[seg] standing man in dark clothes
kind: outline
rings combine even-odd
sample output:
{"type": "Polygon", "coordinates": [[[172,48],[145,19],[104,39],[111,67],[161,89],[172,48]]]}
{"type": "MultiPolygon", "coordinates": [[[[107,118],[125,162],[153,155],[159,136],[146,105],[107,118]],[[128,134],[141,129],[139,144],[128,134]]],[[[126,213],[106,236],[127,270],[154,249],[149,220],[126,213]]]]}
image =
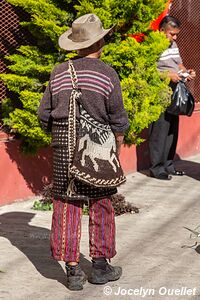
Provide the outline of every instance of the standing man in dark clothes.
{"type": "MultiPolygon", "coordinates": [[[[151,164],[150,171],[150,176],[158,179],[165,180],[169,180],[173,177],[171,175],[183,176],[186,172],[176,170],[174,166],[173,161],[176,151],[177,142],[178,138],[179,116],[172,115],[166,111],[160,115],[159,119],[151,124],[150,129],[149,145],[150,153],[151,164]]],[[[173,91],[174,90],[178,81],[181,80],[181,74],[186,72],[188,73],[187,80],[193,79],[196,75],[193,69],[186,70],[183,64],[176,42],[177,36],[180,31],[180,27],[181,25],[179,20],[171,16],[166,16],[161,22],[159,27],[160,31],[165,33],[170,42],[169,48],[163,52],[157,64],[159,72],[168,71],[168,75],[170,79],[170,85],[173,91]]]]}

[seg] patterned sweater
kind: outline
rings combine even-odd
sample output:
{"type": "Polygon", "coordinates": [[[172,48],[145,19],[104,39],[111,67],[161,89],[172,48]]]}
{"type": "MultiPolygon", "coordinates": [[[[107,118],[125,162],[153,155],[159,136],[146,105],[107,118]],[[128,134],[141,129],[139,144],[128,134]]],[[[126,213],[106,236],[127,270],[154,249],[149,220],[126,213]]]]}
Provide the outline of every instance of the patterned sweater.
{"type": "MultiPolygon", "coordinates": [[[[117,74],[114,69],[104,63],[100,60],[95,58],[89,58],[86,57],[82,58],[77,58],[72,60],[78,77],[78,86],[82,93],[81,102],[83,106],[92,117],[103,124],[109,124],[114,132],[119,132],[123,133],[129,126],[127,114],[124,108],[121,91],[120,82],[117,74]]],[[[49,83],[45,91],[38,110],[38,115],[45,130],[50,130],[50,126],[51,120],[63,119],[68,117],[68,105],[72,87],[70,75],[68,69],[68,61],[56,66],[52,72],[49,83]]],[[[79,117],[77,112],[77,118],[79,117]]]]}

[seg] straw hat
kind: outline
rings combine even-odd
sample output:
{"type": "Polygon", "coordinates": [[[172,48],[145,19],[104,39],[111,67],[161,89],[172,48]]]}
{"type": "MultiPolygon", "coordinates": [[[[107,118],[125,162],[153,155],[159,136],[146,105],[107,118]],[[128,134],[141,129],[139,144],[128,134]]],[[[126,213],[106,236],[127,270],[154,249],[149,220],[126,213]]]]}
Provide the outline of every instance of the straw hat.
{"type": "Polygon", "coordinates": [[[75,20],[72,24],[72,28],[69,29],[60,36],[58,41],[59,45],[61,48],[69,51],[74,50],[78,50],[82,49],[87,48],[100,40],[104,37],[111,32],[114,26],[108,29],[104,29],[100,20],[95,14],[87,14],[82,16],[75,20]]]}

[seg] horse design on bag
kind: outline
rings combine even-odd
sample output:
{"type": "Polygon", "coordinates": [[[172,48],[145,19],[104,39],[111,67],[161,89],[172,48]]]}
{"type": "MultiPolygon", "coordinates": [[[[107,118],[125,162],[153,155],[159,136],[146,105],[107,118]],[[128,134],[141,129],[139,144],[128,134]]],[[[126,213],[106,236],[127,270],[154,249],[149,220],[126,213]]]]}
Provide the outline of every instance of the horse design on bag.
{"type": "Polygon", "coordinates": [[[117,167],[120,167],[118,160],[115,153],[116,151],[116,147],[115,138],[113,133],[110,133],[105,141],[101,144],[95,142],[91,140],[89,134],[87,134],[80,138],[79,143],[79,147],[78,151],[84,149],[82,153],[81,163],[84,167],[86,162],[86,157],[87,155],[90,159],[93,165],[94,170],[97,172],[99,171],[99,166],[96,160],[97,159],[99,159],[107,161],[112,167],[115,173],[116,171],[117,173],[117,167]]]}

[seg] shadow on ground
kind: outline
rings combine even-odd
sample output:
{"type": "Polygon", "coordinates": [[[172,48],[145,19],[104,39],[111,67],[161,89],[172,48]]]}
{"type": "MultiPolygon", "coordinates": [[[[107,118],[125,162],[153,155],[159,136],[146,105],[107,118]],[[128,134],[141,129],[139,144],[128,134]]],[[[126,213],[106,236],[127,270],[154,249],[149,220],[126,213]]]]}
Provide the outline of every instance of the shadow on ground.
{"type": "Polygon", "coordinates": [[[200,245],[198,245],[195,250],[199,255],[200,253],[200,245]]]}
{"type": "MultiPolygon", "coordinates": [[[[183,160],[180,159],[175,161],[175,168],[176,166],[177,170],[181,170],[186,172],[186,176],[190,177],[196,180],[200,181],[200,163],[195,162],[191,161],[183,160]]],[[[137,172],[139,172],[147,176],[150,176],[149,171],[150,170],[141,170],[137,172]]]]}
{"type": "Polygon", "coordinates": [[[200,163],[195,162],[191,161],[183,160],[179,160],[175,162],[175,164],[178,170],[182,170],[186,172],[186,175],[196,180],[200,181],[200,163]]]}
{"type": "MultiPolygon", "coordinates": [[[[11,212],[0,215],[0,236],[1,236],[9,240],[13,246],[17,247],[30,261],[41,275],[49,279],[56,280],[65,286],[65,274],[62,268],[59,263],[51,258],[49,236],[50,238],[50,230],[40,227],[33,226],[29,224],[30,220],[36,215],[32,213],[18,212],[11,212]]],[[[81,254],[81,265],[86,274],[90,271],[91,263],[86,259],[85,259],[83,254],[81,254]]]]}

